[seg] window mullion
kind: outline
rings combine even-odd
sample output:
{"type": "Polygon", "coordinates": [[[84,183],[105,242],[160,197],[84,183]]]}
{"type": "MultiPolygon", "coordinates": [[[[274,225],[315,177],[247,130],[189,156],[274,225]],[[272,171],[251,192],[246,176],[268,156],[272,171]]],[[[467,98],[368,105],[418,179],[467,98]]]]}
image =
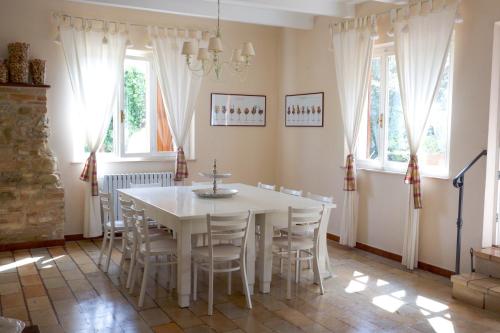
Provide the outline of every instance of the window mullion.
{"type": "Polygon", "coordinates": [[[387,96],[388,92],[387,87],[387,65],[388,57],[385,51],[382,57],[381,70],[381,88],[380,111],[380,115],[383,120],[381,128],[382,135],[380,140],[381,160],[381,167],[385,168],[386,164],[387,154],[386,144],[388,141],[388,128],[387,123],[388,119],[386,109],[387,111],[388,100],[387,96]]]}

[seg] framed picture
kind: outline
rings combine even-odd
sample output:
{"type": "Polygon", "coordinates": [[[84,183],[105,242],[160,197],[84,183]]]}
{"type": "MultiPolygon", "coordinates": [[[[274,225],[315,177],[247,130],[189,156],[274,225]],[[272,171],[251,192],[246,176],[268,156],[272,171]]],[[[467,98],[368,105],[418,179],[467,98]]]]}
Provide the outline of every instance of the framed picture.
{"type": "Polygon", "coordinates": [[[323,91],[318,93],[299,94],[291,95],[286,95],[285,100],[285,127],[323,127],[324,119],[324,95],[323,91]]]}
{"type": "Polygon", "coordinates": [[[266,126],[266,95],[251,95],[233,94],[211,93],[211,116],[210,121],[212,126],[266,126]]]}

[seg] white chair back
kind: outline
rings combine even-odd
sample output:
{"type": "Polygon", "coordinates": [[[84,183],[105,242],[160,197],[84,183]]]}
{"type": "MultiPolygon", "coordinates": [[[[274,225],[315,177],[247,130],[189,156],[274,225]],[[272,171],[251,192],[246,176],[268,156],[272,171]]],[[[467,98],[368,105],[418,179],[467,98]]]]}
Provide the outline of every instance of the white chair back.
{"type": "Polygon", "coordinates": [[[130,183],[130,188],[146,188],[157,187],[161,187],[161,183],[154,183],[144,184],[134,183],[130,183]]]}
{"type": "Polygon", "coordinates": [[[324,209],[324,204],[320,207],[314,208],[297,208],[289,207],[288,212],[288,233],[289,242],[295,237],[303,235],[305,236],[309,235],[311,231],[314,231],[315,238],[320,225],[324,209]]]}
{"type": "Polygon", "coordinates": [[[145,216],[145,213],[143,209],[139,210],[132,208],[131,209],[133,216],[135,231],[135,236],[137,241],[137,245],[140,252],[144,252],[146,255],[150,253],[149,225],[148,221],[145,216]],[[143,244],[144,246],[144,251],[143,250],[143,244]]]}
{"type": "Polygon", "coordinates": [[[115,220],[116,222],[113,206],[114,208],[113,199],[111,193],[101,192],[99,192],[99,194],[101,210],[103,218],[102,220],[105,225],[109,221],[111,226],[111,231],[114,232],[115,228],[115,220]]]}
{"type": "Polygon", "coordinates": [[[285,188],[286,187],[281,186],[280,188],[280,192],[283,193],[295,196],[297,196],[301,197],[303,195],[303,191],[301,190],[297,190],[285,188]]]}
{"type": "Polygon", "coordinates": [[[327,203],[330,204],[334,202],[334,198],[331,196],[324,196],[311,193],[312,192],[307,192],[306,197],[316,201],[319,201],[323,203],[327,203]]]}
{"type": "Polygon", "coordinates": [[[249,211],[245,214],[229,215],[220,216],[207,214],[208,243],[210,262],[213,258],[213,244],[219,242],[232,242],[235,246],[236,241],[240,241],[241,250],[243,254],[245,253],[248,233],[247,232],[251,216],[251,212],[249,211]]]}
{"type": "Polygon", "coordinates": [[[273,191],[277,190],[275,185],[270,185],[259,182],[257,186],[259,188],[268,190],[273,191]]]}
{"type": "Polygon", "coordinates": [[[124,226],[124,233],[123,237],[128,237],[128,233],[133,231],[135,230],[134,225],[134,218],[132,209],[133,205],[134,204],[132,200],[127,200],[121,197],[120,198],[120,207],[122,214],[122,218],[124,226]]]}

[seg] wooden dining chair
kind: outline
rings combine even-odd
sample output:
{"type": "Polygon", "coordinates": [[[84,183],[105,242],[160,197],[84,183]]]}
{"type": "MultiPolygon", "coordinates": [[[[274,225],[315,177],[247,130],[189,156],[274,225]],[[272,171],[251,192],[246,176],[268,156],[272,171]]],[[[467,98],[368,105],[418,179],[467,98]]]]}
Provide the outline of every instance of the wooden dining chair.
{"type": "Polygon", "coordinates": [[[279,249],[276,254],[287,261],[287,299],[291,299],[291,286],[292,262],[293,260],[300,273],[300,262],[306,260],[313,259],[314,263],[314,268],[319,277],[320,293],[324,295],[324,289],[321,275],[319,273],[319,232],[322,221],[322,217],[324,209],[324,204],[320,207],[316,208],[298,208],[288,207],[288,232],[284,235],[277,238],[273,238],[273,245],[279,249]],[[306,256],[298,256],[301,251],[307,254],[306,256]],[[310,230],[314,230],[311,236],[310,230]]]}
{"type": "Polygon", "coordinates": [[[251,310],[252,306],[249,290],[246,269],[246,250],[248,234],[248,227],[251,217],[250,210],[248,213],[228,216],[211,215],[207,214],[208,246],[197,247],[192,250],[193,270],[193,299],[197,300],[197,278],[198,268],[208,272],[209,276],[208,314],[212,315],[213,311],[214,273],[228,273],[228,294],[231,294],[231,273],[239,270],[242,278],[243,288],[246,298],[247,307],[251,310]],[[219,243],[228,241],[231,243],[219,243]]]}
{"type": "Polygon", "coordinates": [[[280,188],[280,192],[283,193],[291,195],[296,196],[302,197],[303,193],[303,191],[301,190],[297,190],[285,188],[286,187],[281,186],[280,188]]]}
{"type": "MultiPolygon", "coordinates": [[[[314,194],[310,192],[307,192],[306,195],[307,198],[320,202],[324,204],[333,204],[334,202],[334,197],[332,196],[326,196],[314,194]]],[[[327,269],[332,275],[332,272],[330,260],[328,250],[326,250],[325,253],[325,260],[327,269]]],[[[311,265],[311,264],[310,260],[309,263],[309,269],[311,265]]],[[[324,223],[328,224],[328,220],[324,223]]],[[[324,236],[325,238],[326,236],[326,232],[324,236]]]]}
{"type": "Polygon", "coordinates": [[[259,188],[268,190],[273,191],[277,190],[275,185],[270,185],[259,182],[257,186],[259,188]]]}
{"type": "MultiPolygon", "coordinates": [[[[136,244],[135,258],[132,273],[132,278],[130,288],[130,293],[133,293],[134,289],[135,281],[141,267],[143,272],[138,304],[141,308],[144,303],[145,294],[149,271],[152,266],[173,266],[177,264],[176,251],[177,253],[177,241],[170,237],[163,237],[159,239],[152,239],[150,235],[150,230],[148,222],[145,216],[144,210],[137,210],[132,208],[132,212],[134,221],[136,244]],[[163,258],[167,259],[164,261],[152,261],[151,258],[163,258]]],[[[171,268],[169,285],[174,280],[175,270],[171,268]]]]}
{"type": "Polygon", "coordinates": [[[103,238],[100,252],[98,260],[98,265],[101,265],[102,258],[105,253],[106,259],[103,269],[104,273],[108,271],[113,247],[115,239],[119,233],[124,233],[122,232],[126,229],[122,220],[116,220],[114,212],[114,207],[113,198],[111,193],[103,192],[99,192],[100,205],[103,216],[102,215],[103,238]]]}

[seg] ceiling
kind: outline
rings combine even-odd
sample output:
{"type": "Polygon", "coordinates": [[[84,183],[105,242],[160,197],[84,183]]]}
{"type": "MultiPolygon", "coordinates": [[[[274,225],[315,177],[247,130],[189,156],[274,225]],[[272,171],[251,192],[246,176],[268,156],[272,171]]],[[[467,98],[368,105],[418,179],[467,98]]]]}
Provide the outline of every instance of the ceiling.
{"type": "MultiPolygon", "coordinates": [[[[399,4],[407,2],[406,0],[221,0],[221,16],[223,20],[283,27],[303,29],[309,29],[313,28],[315,16],[347,17],[354,16],[355,5],[372,1],[399,4]]],[[[145,10],[183,15],[212,18],[217,18],[217,0],[72,0],[72,1],[119,7],[145,10]]]]}

